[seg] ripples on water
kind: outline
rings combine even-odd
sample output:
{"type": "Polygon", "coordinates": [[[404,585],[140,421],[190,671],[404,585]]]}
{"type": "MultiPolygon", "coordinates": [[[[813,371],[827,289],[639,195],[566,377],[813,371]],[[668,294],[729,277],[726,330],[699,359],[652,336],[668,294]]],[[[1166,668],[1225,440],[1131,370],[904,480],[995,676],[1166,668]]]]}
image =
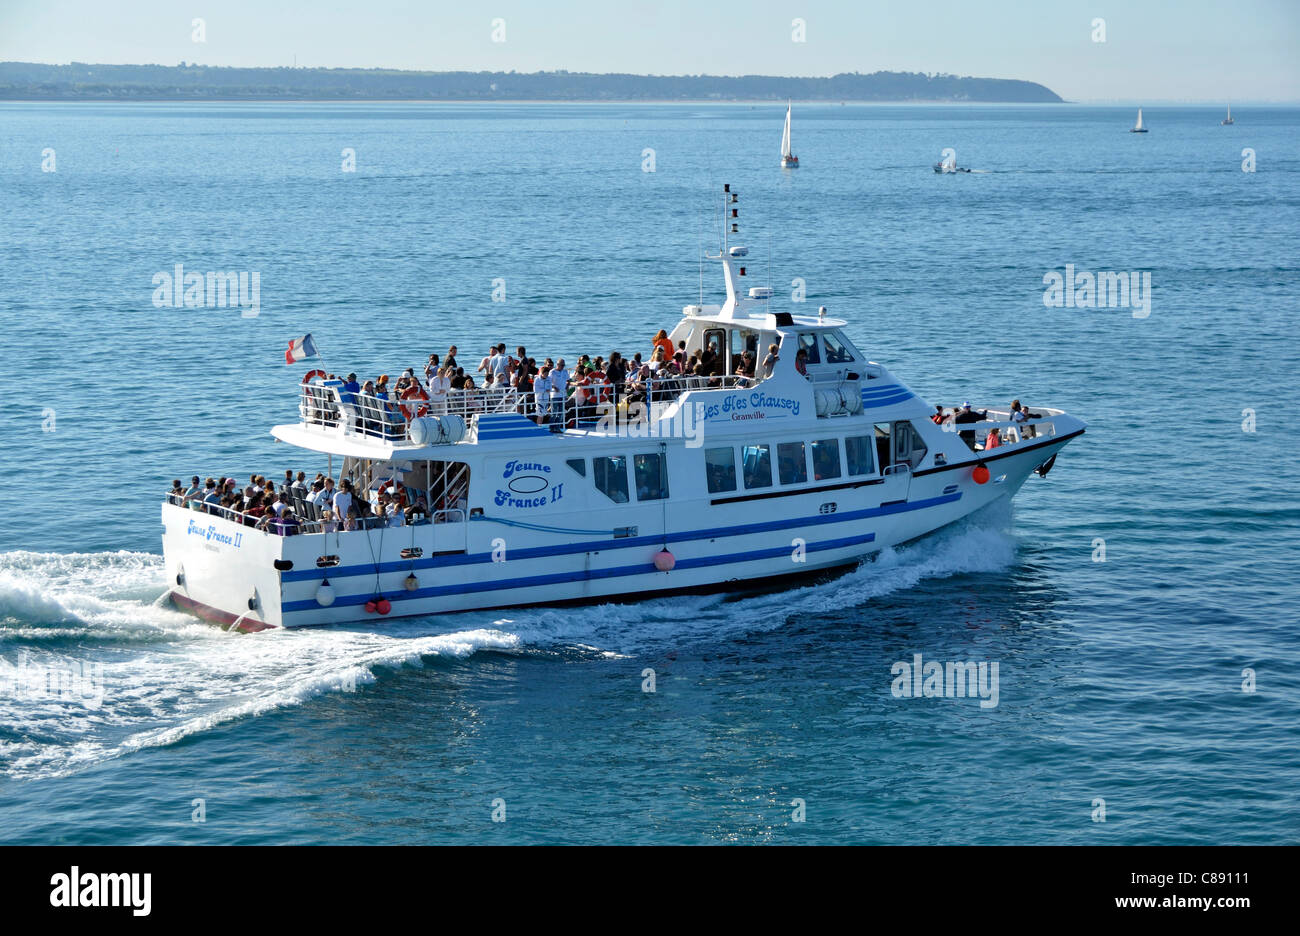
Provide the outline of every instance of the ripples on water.
{"type": "Polygon", "coordinates": [[[1286,414],[1294,407],[1298,112],[1264,108],[1223,129],[1208,109],[1151,111],[1144,139],[1128,136],[1128,111],[1073,107],[807,107],[795,124],[803,168],[786,174],[771,166],[782,115],[736,106],[0,105],[0,171],[9,223],[0,232],[0,320],[13,395],[0,441],[6,465],[29,465],[0,490],[0,833],[6,841],[1282,842],[1297,835],[1296,463],[1286,414]],[[740,600],[719,596],[394,622],[377,634],[356,627],[232,636],[161,606],[157,496],[173,476],[317,468],[262,433],[293,411],[292,373],[279,364],[287,338],[312,330],[331,367],[394,373],[455,341],[467,360],[498,339],[550,354],[629,352],[698,296],[698,253],[707,192],[733,181],[758,273],[778,288],[803,276],[809,299],[851,319],[854,340],[932,400],[1021,398],[1078,412],[1091,424],[1044,482],[1032,478],[1010,512],[988,512],[825,584],[740,600]],[[262,272],[262,315],[153,308],[151,276],[175,265],[262,272]],[[1043,308],[1042,275],[1069,263],[1082,270],[1151,270],[1153,313],[1043,308]],[[998,661],[999,701],[893,698],[892,663],[924,659],[998,661]],[[988,175],[937,178],[928,168],[945,145],[988,175]],[[356,175],[337,172],[343,146],[358,151],[356,175]],[[1240,173],[1241,147],[1258,150],[1259,172],[1240,173]],[[38,172],[43,147],[57,148],[58,173],[38,172]],[[509,822],[487,821],[493,798],[507,799],[509,822]],[[208,800],[208,823],[189,822],[192,798],[208,800]],[[490,303],[492,278],[506,277],[508,302],[490,303]],[[1090,821],[1094,797],[1107,800],[1107,823],[1090,821]],[[793,799],[806,800],[808,822],[790,823],[793,799]],[[656,173],[639,171],[645,146],[656,148],[656,173]],[[645,667],[656,670],[657,693],[639,691],[645,667]],[[1244,668],[1257,671],[1258,692],[1241,692],[1244,668]],[[43,408],[57,411],[57,431],[41,432],[43,408]],[[1244,408],[1257,411],[1257,432],[1241,432],[1244,408]],[[1092,562],[1095,538],[1106,539],[1106,563],[1092,562]],[[70,691],[44,690],[51,673],[70,691]]]}

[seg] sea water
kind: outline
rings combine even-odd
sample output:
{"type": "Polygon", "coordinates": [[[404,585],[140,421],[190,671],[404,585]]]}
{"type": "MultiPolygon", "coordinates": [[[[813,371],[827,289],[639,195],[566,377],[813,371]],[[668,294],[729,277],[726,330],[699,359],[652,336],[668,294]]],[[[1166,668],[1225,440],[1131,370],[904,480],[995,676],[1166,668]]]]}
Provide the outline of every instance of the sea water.
{"type": "Polygon", "coordinates": [[[1295,433],[1300,110],[1243,106],[1227,128],[1217,108],[1146,108],[1147,135],[1131,135],[1132,109],[1077,106],[795,106],[796,171],[777,168],[784,107],[774,104],[32,104],[0,103],[0,341],[4,350],[0,501],[0,841],[85,843],[474,842],[1099,843],[1294,842],[1300,829],[1297,443],[1295,433]],[[329,370],[393,376],[456,343],[469,370],[499,340],[537,357],[640,351],[690,303],[720,301],[720,271],[698,257],[718,244],[722,184],[737,191],[750,282],[775,288],[774,309],[846,317],[851,338],[928,400],[1062,407],[1089,422],[1044,480],[1033,476],[1013,503],[881,556],[834,581],[757,597],[682,597],[627,604],[482,613],[252,635],[228,634],[165,606],[158,503],[173,478],[323,470],[325,459],[275,443],[266,428],[296,418],[297,368],[282,362],[288,341],[312,332],[329,370]],[[176,269],[245,275],[225,306],[188,306],[158,292],[176,269]],[[1089,302],[1082,275],[1150,275],[1147,307],[1089,302]],[[951,664],[996,671],[996,694],[943,694],[951,664]],[[1053,306],[1049,283],[1068,269],[1077,291],[1053,306]],[[972,173],[934,174],[945,147],[972,173]]]}

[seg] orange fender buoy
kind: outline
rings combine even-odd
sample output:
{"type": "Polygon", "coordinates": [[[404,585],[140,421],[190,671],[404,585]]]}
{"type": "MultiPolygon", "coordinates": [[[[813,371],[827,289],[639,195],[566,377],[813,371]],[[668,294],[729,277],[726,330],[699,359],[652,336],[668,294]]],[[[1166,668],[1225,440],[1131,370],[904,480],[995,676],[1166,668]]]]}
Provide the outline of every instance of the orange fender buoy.
{"type": "Polygon", "coordinates": [[[990,475],[988,468],[984,464],[979,464],[973,470],[972,477],[976,484],[982,485],[988,482],[990,475]]]}

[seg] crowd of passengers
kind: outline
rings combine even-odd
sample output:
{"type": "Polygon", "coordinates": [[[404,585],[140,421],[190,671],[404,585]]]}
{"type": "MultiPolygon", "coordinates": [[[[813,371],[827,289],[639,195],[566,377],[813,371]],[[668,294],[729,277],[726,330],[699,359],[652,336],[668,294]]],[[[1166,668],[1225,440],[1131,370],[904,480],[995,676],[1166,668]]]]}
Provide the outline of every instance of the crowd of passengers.
{"type": "MultiPolygon", "coordinates": [[[[539,424],[573,423],[578,419],[595,418],[602,403],[644,404],[692,388],[752,385],[771,375],[779,358],[777,345],[772,343],[761,363],[750,349],[735,356],[729,373],[725,355],[710,348],[687,352],[685,340],[674,345],[662,328],[653,340],[648,360],[638,351],[630,359],[615,350],[606,357],[581,354],[571,371],[565,359],[545,358],[540,364],[520,345],[510,354],[504,341],[490,347],[471,373],[458,360],[458,348],[452,344],[444,358],[431,353],[420,380],[412,367],[394,381],[386,374],[362,383],[354,372],[342,377],[329,373],[326,379],[337,387],[343,404],[376,403],[363,408],[361,420],[367,431],[382,433],[386,427],[417,415],[497,411],[511,400],[518,400],[517,409],[539,424]]],[[[807,352],[801,348],[796,355],[795,369],[806,375],[807,352]]]]}
{"type": "Polygon", "coordinates": [[[968,400],[946,412],[942,405],[937,405],[931,420],[937,425],[951,427],[972,451],[986,451],[1000,446],[1011,438],[1012,432],[1020,439],[1033,437],[1036,433],[1032,425],[1022,425],[1029,419],[1040,418],[1042,414],[1030,413],[1018,399],[1011,401],[1009,420],[1015,425],[1002,430],[995,427],[989,429],[982,443],[977,442],[976,432],[970,429],[962,430],[956,427],[987,421],[988,410],[974,410],[968,400]]]}
{"type": "MultiPolygon", "coordinates": [[[[371,485],[363,496],[350,478],[344,478],[336,485],[333,478],[320,473],[310,483],[304,472],[287,470],[280,485],[260,474],[254,474],[242,489],[235,477],[208,478],[203,483],[196,474],[187,489],[179,479],[174,480],[169,496],[170,502],[193,510],[224,516],[254,528],[282,535],[292,535],[302,532],[333,532],[382,527],[399,527],[426,522],[430,519],[429,505],[423,494],[409,490],[395,479],[386,479],[371,485]]],[[[448,492],[443,506],[463,505],[463,492],[448,492]]]]}

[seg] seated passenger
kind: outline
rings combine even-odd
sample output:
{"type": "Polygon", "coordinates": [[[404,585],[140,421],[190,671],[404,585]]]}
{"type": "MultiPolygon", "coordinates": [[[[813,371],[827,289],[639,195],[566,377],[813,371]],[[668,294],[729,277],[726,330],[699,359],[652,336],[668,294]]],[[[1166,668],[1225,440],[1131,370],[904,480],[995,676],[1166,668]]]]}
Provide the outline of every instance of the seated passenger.
{"type": "Polygon", "coordinates": [[[426,521],[429,516],[429,511],[427,502],[424,496],[419,496],[414,505],[408,508],[406,512],[406,518],[408,523],[414,523],[426,521]]]}
{"type": "Polygon", "coordinates": [[[998,428],[991,428],[987,435],[984,447],[985,451],[998,447],[1002,444],[998,428]]]}
{"type": "Polygon", "coordinates": [[[808,355],[806,349],[800,348],[796,354],[795,365],[796,371],[803,376],[808,377],[807,367],[808,355]]]}
{"type": "Polygon", "coordinates": [[[296,535],[300,529],[300,523],[298,519],[291,509],[285,509],[273,522],[273,527],[274,531],[283,536],[296,535]]]}
{"type": "Polygon", "coordinates": [[[355,402],[356,396],[362,389],[358,381],[355,373],[349,373],[341,389],[341,398],[343,403],[348,404],[355,402]]]}

